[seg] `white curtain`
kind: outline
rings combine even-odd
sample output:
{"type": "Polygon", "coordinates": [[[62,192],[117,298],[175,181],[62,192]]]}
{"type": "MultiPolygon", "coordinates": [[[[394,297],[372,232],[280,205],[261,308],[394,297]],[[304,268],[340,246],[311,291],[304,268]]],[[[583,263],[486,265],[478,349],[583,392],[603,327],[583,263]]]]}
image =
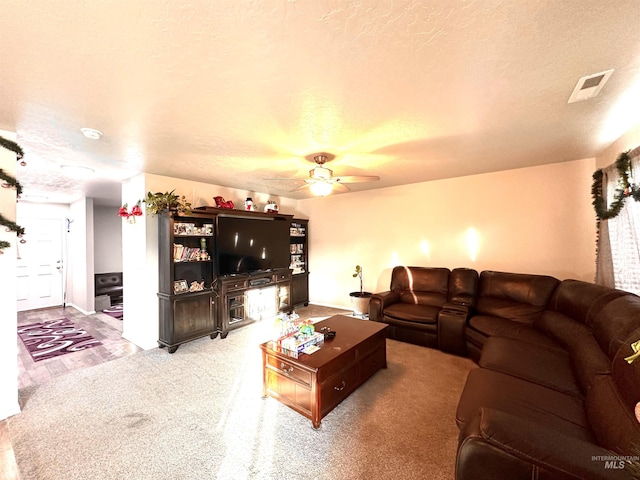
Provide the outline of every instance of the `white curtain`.
{"type": "MultiPolygon", "coordinates": [[[[635,201],[632,197],[627,197],[620,212],[616,217],[600,221],[596,276],[596,283],[640,294],[640,202],[635,201]]],[[[603,169],[603,194],[608,201],[607,205],[611,204],[615,190],[618,186],[619,176],[615,164],[603,169]]],[[[636,184],[640,184],[640,147],[630,152],[632,169],[630,181],[636,184]]]]}

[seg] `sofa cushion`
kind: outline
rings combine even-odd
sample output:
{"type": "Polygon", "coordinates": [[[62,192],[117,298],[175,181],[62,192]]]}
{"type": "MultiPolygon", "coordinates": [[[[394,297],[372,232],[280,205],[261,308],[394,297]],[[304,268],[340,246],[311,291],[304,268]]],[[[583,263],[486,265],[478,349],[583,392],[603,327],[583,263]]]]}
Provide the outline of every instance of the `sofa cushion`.
{"type": "Polygon", "coordinates": [[[95,292],[96,296],[102,295],[121,296],[123,292],[123,279],[122,272],[112,272],[110,273],[103,273],[95,274],[94,280],[95,292]]]}
{"type": "Polygon", "coordinates": [[[627,338],[634,330],[640,326],[640,297],[633,295],[626,295],[617,298],[607,304],[594,318],[592,324],[593,333],[603,351],[612,359],[627,338]]]}
{"type": "Polygon", "coordinates": [[[440,293],[404,290],[404,291],[399,292],[401,302],[405,304],[413,304],[436,307],[439,309],[446,303],[447,298],[445,294],[440,293]]]}
{"type": "Polygon", "coordinates": [[[628,469],[604,469],[604,461],[594,461],[594,457],[610,457],[612,452],[591,442],[579,439],[537,422],[532,422],[517,416],[496,410],[486,408],[482,408],[474,419],[466,424],[461,436],[456,462],[456,478],[479,480],[517,479],[554,480],[600,479],[605,480],[629,480],[628,469]]]}
{"type": "Polygon", "coordinates": [[[516,322],[531,323],[537,318],[544,309],[551,295],[559,280],[549,276],[509,273],[490,271],[484,271],[480,274],[479,285],[479,293],[477,303],[477,312],[482,315],[487,315],[505,318],[516,322]]]}
{"type": "Polygon", "coordinates": [[[467,340],[476,345],[481,347],[485,342],[488,337],[497,336],[512,338],[552,347],[558,347],[557,342],[527,324],[512,321],[504,318],[484,315],[474,315],[469,320],[466,332],[467,340]]]}
{"type": "Polygon", "coordinates": [[[635,409],[635,404],[640,401],[640,359],[636,359],[630,364],[624,359],[634,354],[631,344],[640,340],[640,327],[628,336],[616,354],[612,363],[612,376],[617,389],[626,405],[631,410],[635,409]]]}
{"type": "Polygon", "coordinates": [[[479,276],[477,271],[469,268],[456,268],[451,271],[449,276],[448,297],[448,303],[462,304],[475,306],[476,302],[477,288],[478,280],[479,276]]]}
{"type": "Polygon", "coordinates": [[[481,367],[511,375],[558,391],[567,394],[582,397],[581,391],[572,371],[571,360],[566,351],[558,348],[533,344],[529,342],[501,337],[491,337],[485,343],[479,363],[481,367]]]}
{"type": "Polygon", "coordinates": [[[637,455],[640,444],[640,424],[633,413],[626,405],[614,383],[611,375],[600,375],[594,379],[592,387],[587,394],[586,401],[586,408],[591,426],[600,444],[605,447],[623,455],[637,455]]]}
{"type": "Polygon", "coordinates": [[[606,305],[620,296],[629,295],[629,293],[603,286],[578,280],[569,279],[561,282],[555,290],[548,303],[547,307],[551,310],[556,311],[587,325],[591,326],[593,319],[602,309],[606,305]]]}
{"type": "Polygon", "coordinates": [[[547,310],[535,323],[536,327],[547,334],[563,346],[568,351],[571,358],[575,374],[579,381],[582,391],[586,392],[596,375],[610,374],[611,359],[602,351],[591,330],[584,324],[557,312],[547,310]]]}
{"type": "Polygon", "coordinates": [[[396,303],[388,306],[384,311],[384,321],[400,320],[410,322],[428,324],[434,324],[437,322],[438,314],[441,308],[432,306],[419,304],[400,303],[396,303]]]}
{"type": "Polygon", "coordinates": [[[605,447],[624,455],[638,455],[640,447],[640,423],[636,417],[634,411],[636,403],[640,401],[640,360],[635,360],[630,364],[624,359],[634,353],[630,344],[640,339],[640,328],[630,334],[616,353],[612,365],[612,375],[601,375],[594,380],[592,388],[587,394],[586,403],[587,413],[594,432],[599,442],[605,447]]]}
{"type": "Polygon", "coordinates": [[[588,424],[582,400],[572,395],[567,395],[558,391],[502,373],[483,368],[478,368],[469,373],[465,386],[457,407],[456,421],[460,429],[477,414],[481,407],[499,410],[561,431],[569,435],[588,441],[594,440],[588,424]]]}
{"type": "Polygon", "coordinates": [[[445,268],[411,267],[405,267],[399,266],[393,268],[390,289],[392,291],[398,292],[403,303],[428,305],[432,306],[441,307],[447,300],[449,273],[449,269],[445,268]]]}

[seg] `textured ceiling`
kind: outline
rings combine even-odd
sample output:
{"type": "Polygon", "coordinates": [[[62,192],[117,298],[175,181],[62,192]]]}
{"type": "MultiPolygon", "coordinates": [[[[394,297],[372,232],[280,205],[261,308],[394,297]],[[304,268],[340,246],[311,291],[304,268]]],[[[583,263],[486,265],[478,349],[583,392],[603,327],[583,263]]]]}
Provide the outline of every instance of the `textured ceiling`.
{"type": "Polygon", "coordinates": [[[16,131],[28,165],[17,172],[26,194],[45,195],[52,201],[70,201],[84,192],[99,199],[119,198],[118,182],[143,171],[294,198],[309,197],[308,189],[292,193],[313,165],[303,157],[324,150],[337,156],[328,166],[341,175],[379,175],[379,182],[352,184],[353,191],[593,157],[639,119],[636,112],[640,96],[640,1],[632,0],[497,1],[253,0],[59,0],[3,0],[0,18],[0,129],[16,131]],[[609,69],[616,70],[597,98],[577,103],[566,104],[578,78],[609,69]],[[95,178],[88,182],[63,177],[60,164],[82,164],[96,169],[95,178]],[[80,132],[80,127],[93,127],[105,133],[99,141],[87,140],[80,132]],[[263,180],[289,176],[300,180],[263,180]]]}

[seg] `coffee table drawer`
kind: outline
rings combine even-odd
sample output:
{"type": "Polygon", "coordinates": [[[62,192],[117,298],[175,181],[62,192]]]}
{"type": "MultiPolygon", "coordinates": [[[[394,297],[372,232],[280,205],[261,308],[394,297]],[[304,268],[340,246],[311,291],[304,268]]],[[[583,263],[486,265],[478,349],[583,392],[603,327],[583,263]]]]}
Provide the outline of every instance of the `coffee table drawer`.
{"type": "Polygon", "coordinates": [[[353,392],[358,385],[357,365],[339,374],[324,382],[321,386],[321,411],[323,416],[337,405],[352,392],[353,392]]]}
{"type": "MultiPolygon", "coordinates": [[[[333,377],[335,375],[344,371],[352,365],[356,363],[357,355],[356,349],[354,348],[342,353],[329,363],[323,366],[322,370],[319,374],[319,381],[322,382],[333,377]]],[[[331,343],[326,341],[321,348],[331,348],[331,343]]]]}
{"type": "Polygon", "coordinates": [[[268,365],[283,375],[295,379],[308,386],[311,386],[311,373],[296,366],[288,362],[269,355],[267,359],[268,365]]]}
{"type": "Polygon", "coordinates": [[[386,352],[384,346],[377,349],[359,362],[359,382],[362,383],[365,381],[380,369],[386,367],[386,352]]]}
{"type": "Polygon", "coordinates": [[[368,339],[360,344],[357,348],[358,356],[360,358],[366,357],[375,350],[383,348],[386,340],[386,338],[383,331],[381,333],[368,339]]]}
{"type": "Polygon", "coordinates": [[[310,416],[313,402],[310,388],[304,386],[290,378],[282,375],[274,370],[268,370],[266,379],[267,383],[267,393],[274,397],[279,399],[283,403],[305,415],[310,416]]]}

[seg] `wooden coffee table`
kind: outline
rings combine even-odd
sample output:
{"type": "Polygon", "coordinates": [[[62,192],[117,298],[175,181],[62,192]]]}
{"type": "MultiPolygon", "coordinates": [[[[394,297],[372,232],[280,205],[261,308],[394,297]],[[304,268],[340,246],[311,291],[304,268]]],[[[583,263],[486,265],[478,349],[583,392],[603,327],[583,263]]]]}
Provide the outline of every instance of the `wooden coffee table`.
{"type": "Polygon", "coordinates": [[[293,358],[277,348],[275,342],[267,342],[260,345],[263,358],[263,398],[273,397],[311,420],[314,428],[319,428],[323,417],[381,368],[386,368],[386,349],[385,334],[386,324],[338,315],[319,322],[315,324],[316,332],[325,326],[337,332],[335,338],[326,340],[319,351],[309,355],[300,353],[298,358],[293,358]]]}

